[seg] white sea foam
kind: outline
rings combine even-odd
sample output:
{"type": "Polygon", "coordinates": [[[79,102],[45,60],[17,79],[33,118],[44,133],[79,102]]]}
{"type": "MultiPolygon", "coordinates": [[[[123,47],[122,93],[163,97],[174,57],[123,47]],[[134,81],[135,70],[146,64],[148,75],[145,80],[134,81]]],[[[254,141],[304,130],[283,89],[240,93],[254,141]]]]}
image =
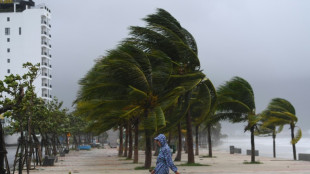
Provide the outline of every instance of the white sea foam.
{"type": "MultiPolygon", "coordinates": [[[[246,154],[246,150],[250,150],[251,148],[250,136],[246,134],[245,136],[235,137],[228,137],[222,140],[222,142],[224,143],[214,148],[218,150],[229,151],[229,146],[232,145],[238,148],[242,148],[242,154],[246,154]]],[[[290,143],[291,140],[289,136],[287,137],[282,137],[284,136],[276,138],[276,154],[277,158],[293,159],[293,153],[292,146],[290,143]]],[[[255,149],[259,151],[259,156],[273,157],[273,141],[271,137],[255,137],[255,149]]],[[[310,138],[306,137],[303,137],[296,145],[296,149],[297,155],[298,157],[298,153],[310,153],[310,138]]]]}

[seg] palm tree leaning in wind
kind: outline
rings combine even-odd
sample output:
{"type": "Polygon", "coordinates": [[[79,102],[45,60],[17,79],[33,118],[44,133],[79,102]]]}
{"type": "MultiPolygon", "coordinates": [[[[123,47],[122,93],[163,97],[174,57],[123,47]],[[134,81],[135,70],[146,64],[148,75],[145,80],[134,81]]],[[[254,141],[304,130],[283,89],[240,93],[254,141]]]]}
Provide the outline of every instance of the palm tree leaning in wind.
{"type": "MultiPolygon", "coordinates": [[[[200,78],[196,85],[201,81],[204,77],[200,71],[200,63],[197,54],[197,46],[195,40],[191,34],[187,30],[183,28],[177,20],[170,14],[166,11],[162,9],[158,9],[156,13],[148,16],[143,20],[147,22],[147,27],[131,27],[131,36],[133,37],[128,40],[133,43],[138,45],[144,49],[142,50],[148,50],[152,49],[159,50],[164,53],[170,58],[173,63],[173,74],[177,77],[188,75],[197,76],[197,74],[200,74],[200,78]]],[[[193,142],[192,129],[191,116],[189,111],[186,115],[187,134],[188,152],[188,163],[194,163],[193,142]]],[[[193,89],[189,87],[184,95],[185,105],[190,105],[189,101],[191,96],[191,89],[193,89]]]]}
{"type": "MultiPolygon", "coordinates": [[[[88,80],[84,80],[83,87],[88,87],[83,90],[86,100],[81,100],[78,104],[78,110],[86,109],[91,119],[97,119],[101,124],[108,126],[105,128],[110,129],[112,125],[109,123],[104,123],[100,120],[111,119],[115,123],[120,121],[134,118],[138,121],[134,128],[137,130],[140,121],[145,132],[146,144],[145,168],[150,168],[151,164],[151,145],[152,141],[151,137],[154,131],[165,126],[164,110],[172,104],[185,90],[189,85],[187,76],[177,77],[171,75],[172,69],[172,64],[169,58],[163,53],[157,50],[151,50],[145,52],[129,43],[124,43],[116,49],[109,52],[107,56],[101,60],[97,68],[97,76],[90,86],[88,80]],[[99,93],[95,98],[88,98],[94,94],[99,93]],[[112,90],[113,96],[109,93],[111,87],[116,88],[112,90]],[[175,81],[179,83],[171,83],[169,83],[175,81]]],[[[135,136],[139,132],[135,131],[135,136]]],[[[199,76],[195,78],[201,78],[199,76]]]]}
{"type": "Polygon", "coordinates": [[[191,111],[192,115],[193,123],[195,127],[195,135],[196,133],[195,140],[196,147],[195,150],[195,155],[199,155],[199,128],[200,126],[206,118],[209,112],[210,112],[211,104],[211,99],[212,97],[209,89],[207,85],[207,84],[210,80],[209,79],[205,79],[199,84],[197,86],[193,91],[191,101],[191,111]]]}
{"type": "Polygon", "coordinates": [[[256,134],[259,136],[272,136],[273,142],[273,157],[276,158],[276,135],[282,131],[283,129],[283,120],[279,118],[278,117],[275,121],[274,118],[269,114],[271,113],[267,111],[263,111],[260,115],[261,115],[261,119],[259,123],[258,124],[259,126],[257,131],[256,129],[256,134]],[[270,123],[270,121],[273,121],[273,123],[270,123]]]}
{"type": "Polygon", "coordinates": [[[302,132],[301,129],[298,129],[296,137],[294,132],[298,118],[297,118],[294,106],[288,101],[284,99],[280,98],[274,98],[269,104],[267,108],[264,112],[264,114],[269,116],[268,120],[266,120],[263,124],[264,127],[266,127],[274,125],[280,125],[288,124],[290,125],[291,133],[291,142],[293,150],[293,155],[295,161],[296,159],[296,149],[295,144],[300,140],[302,136],[302,132]]]}
{"type": "Polygon", "coordinates": [[[245,80],[240,77],[235,77],[228,81],[223,85],[218,88],[218,95],[221,99],[223,103],[217,106],[218,111],[221,111],[221,117],[225,117],[233,122],[247,122],[247,126],[245,127],[245,131],[251,131],[251,162],[254,163],[255,161],[255,152],[254,131],[257,127],[256,125],[260,118],[256,115],[255,110],[255,106],[254,93],[252,88],[250,84],[245,80]]]}

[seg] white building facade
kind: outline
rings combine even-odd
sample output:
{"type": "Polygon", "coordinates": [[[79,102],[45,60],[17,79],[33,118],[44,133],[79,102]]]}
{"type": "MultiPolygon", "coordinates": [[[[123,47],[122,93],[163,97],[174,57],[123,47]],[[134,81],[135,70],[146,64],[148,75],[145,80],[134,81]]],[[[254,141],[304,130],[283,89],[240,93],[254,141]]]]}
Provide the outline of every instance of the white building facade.
{"type": "Polygon", "coordinates": [[[22,64],[28,62],[35,64],[40,63],[41,71],[34,83],[35,89],[37,96],[42,98],[46,101],[52,100],[52,82],[51,84],[52,76],[52,56],[51,52],[52,48],[51,39],[51,26],[50,22],[51,18],[51,11],[44,5],[35,6],[32,0],[27,1],[21,0],[0,0],[0,79],[3,80],[5,76],[12,74],[18,74],[23,75],[26,71],[26,69],[22,68],[22,64]]]}

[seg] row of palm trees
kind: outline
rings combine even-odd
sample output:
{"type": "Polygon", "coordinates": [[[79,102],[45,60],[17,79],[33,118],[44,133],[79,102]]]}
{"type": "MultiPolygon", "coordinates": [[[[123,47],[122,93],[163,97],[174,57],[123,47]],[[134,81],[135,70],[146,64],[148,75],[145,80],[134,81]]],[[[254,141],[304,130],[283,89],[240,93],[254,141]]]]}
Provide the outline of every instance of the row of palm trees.
{"type": "MultiPolygon", "coordinates": [[[[83,115],[90,123],[92,130],[98,132],[103,132],[113,128],[125,129],[131,133],[132,128],[134,132],[134,162],[138,163],[138,152],[139,130],[144,132],[145,146],[145,168],[151,168],[152,152],[152,137],[158,133],[168,133],[177,130],[179,144],[176,160],[181,160],[182,140],[182,124],[186,129],[186,142],[188,157],[188,163],[195,163],[193,147],[193,133],[192,128],[196,126],[196,134],[201,124],[205,124],[210,135],[212,126],[221,120],[228,119],[233,122],[247,122],[248,124],[245,129],[251,131],[251,138],[252,150],[251,161],[255,162],[255,155],[254,136],[256,128],[261,127],[267,132],[272,125],[276,126],[281,125],[279,119],[287,120],[286,112],[282,110],[274,110],[270,109],[262,114],[256,114],[255,109],[254,93],[249,83],[240,77],[236,77],[222,85],[216,90],[212,83],[200,69],[197,46],[194,38],[173,16],[163,9],[158,9],[156,13],[149,15],[143,19],[146,23],[146,27],[130,26],[130,36],[126,39],[115,49],[108,51],[107,55],[98,60],[94,66],[80,81],[80,89],[76,102],[76,114],[83,115]]],[[[209,134],[209,155],[212,155],[211,137],[209,134]]],[[[293,143],[297,140],[293,137],[293,143]]]]}

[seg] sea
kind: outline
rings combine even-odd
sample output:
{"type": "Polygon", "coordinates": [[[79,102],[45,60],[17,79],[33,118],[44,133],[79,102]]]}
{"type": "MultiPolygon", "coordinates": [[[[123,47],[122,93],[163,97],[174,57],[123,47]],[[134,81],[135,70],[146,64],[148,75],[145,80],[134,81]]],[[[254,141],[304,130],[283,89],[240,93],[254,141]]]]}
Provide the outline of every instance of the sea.
{"type": "MultiPolygon", "coordinates": [[[[246,155],[246,150],[250,150],[251,148],[251,140],[249,135],[244,136],[244,135],[240,136],[230,136],[221,139],[221,144],[213,148],[214,150],[225,151],[229,153],[230,149],[230,146],[234,146],[236,148],[241,148],[242,154],[246,155]]],[[[276,156],[277,158],[288,159],[293,159],[293,150],[292,146],[290,142],[291,140],[289,136],[284,137],[280,136],[275,139],[276,143],[276,156]]],[[[255,150],[259,150],[259,156],[272,157],[273,157],[273,140],[271,136],[267,137],[261,137],[255,136],[255,150]]],[[[296,144],[296,148],[297,160],[298,158],[298,153],[310,153],[310,137],[302,137],[300,141],[296,144]]]]}

